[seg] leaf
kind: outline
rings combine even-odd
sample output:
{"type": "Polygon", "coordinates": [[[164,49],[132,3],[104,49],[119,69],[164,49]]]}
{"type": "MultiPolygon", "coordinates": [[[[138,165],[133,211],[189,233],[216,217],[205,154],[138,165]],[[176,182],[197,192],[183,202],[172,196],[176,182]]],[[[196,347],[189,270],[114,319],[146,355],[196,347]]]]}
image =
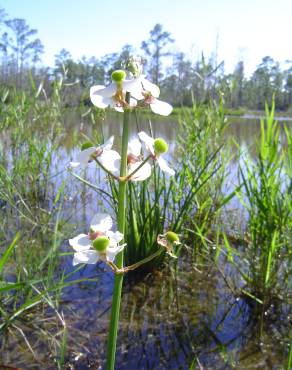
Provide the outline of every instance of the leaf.
{"type": "Polygon", "coordinates": [[[20,233],[17,233],[14,239],[10,245],[6,250],[0,260],[0,275],[4,267],[16,244],[19,239],[20,235],[20,233]]]}

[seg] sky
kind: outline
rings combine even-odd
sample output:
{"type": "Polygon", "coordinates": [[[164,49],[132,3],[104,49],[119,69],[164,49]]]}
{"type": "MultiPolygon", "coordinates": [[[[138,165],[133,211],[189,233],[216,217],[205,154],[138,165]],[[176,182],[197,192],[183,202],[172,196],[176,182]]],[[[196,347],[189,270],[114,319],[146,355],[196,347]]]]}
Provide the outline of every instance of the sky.
{"type": "Polygon", "coordinates": [[[139,49],[142,41],[149,39],[149,33],[156,23],[162,24],[164,30],[170,32],[175,41],[171,47],[172,51],[181,51],[186,53],[192,61],[198,60],[203,52],[205,56],[209,56],[217,50],[218,62],[225,61],[225,72],[232,72],[238,60],[244,60],[246,74],[250,75],[260,63],[262,58],[267,55],[284,64],[284,60],[292,60],[292,0],[152,0],[125,0],[121,1],[111,0],[0,0],[0,8],[4,8],[9,18],[24,18],[30,27],[38,29],[38,36],[41,40],[45,48],[45,53],[42,58],[44,64],[54,66],[54,57],[63,48],[69,51],[74,59],[94,56],[98,58],[108,53],[120,51],[125,44],[130,44],[139,49]]]}

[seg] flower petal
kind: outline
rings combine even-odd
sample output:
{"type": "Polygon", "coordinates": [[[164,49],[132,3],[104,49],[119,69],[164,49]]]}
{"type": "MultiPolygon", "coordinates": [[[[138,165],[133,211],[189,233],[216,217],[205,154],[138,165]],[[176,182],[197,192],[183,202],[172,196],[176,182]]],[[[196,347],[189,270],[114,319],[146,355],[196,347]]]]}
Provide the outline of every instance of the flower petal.
{"type": "Polygon", "coordinates": [[[130,98],[130,107],[132,108],[137,106],[137,100],[133,98],[130,98]]]}
{"type": "Polygon", "coordinates": [[[93,104],[97,107],[101,109],[105,109],[106,108],[110,105],[111,102],[112,101],[107,98],[108,99],[105,99],[102,97],[98,95],[93,95],[95,96],[91,96],[91,100],[93,104]]]}
{"type": "Polygon", "coordinates": [[[131,96],[137,100],[143,100],[145,98],[143,94],[142,95],[142,90],[141,85],[139,89],[138,87],[137,90],[132,90],[131,92],[131,96]]]}
{"type": "Polygon", "coordinates": [[[105,86],[103,85],[94,85],[96,86],[92,86],[90,89],[90,97],[93,93],[94,95],[98,94],[99,91],[105,89],[105,86]]]}
{"type": "Polygon", "coordinates": [[[142,83],[141,83],[143,78],[142,77],[138,77],[131,80],[125,80],[123,83],[123,89],[126,91],[130,92],[133,97],[138,100],[143,100],[144,98],[143,94],[142,93],[142,83]]]}
{"type": "Polygon", "coordinates": [[[103,85],[97,85],[90,88],[90,98],[92,94],[93,95],[98,95],[103,97],[104,98],[109,98],[116,94],[117,88],[117,87],[115,83],[112,83],[106,87],[103,85]]]}
{"type": "Polygon", "coordinates": [[[94,250],[88,250],[86,251],[74,253],[73,264],[73,266],[81,263],[90,264],[96,264],[99,259],[99,254],[94,250]]]}
{"type": "Polygon", "coordinates": [[[76,160],[72,162],[70,162],[70,166],[73,168],[75,168],[79,166],[86,167],[89,161],[90,157],[94,152],[95,154],[96,149],[95,147],[91,147],[84,150],[83,150],[76,156],[76,160]]]}
{"type": "Polygon", "coordinates": [[[113,108],[118,112],[123,113],[124,111],[123,107],[117,106],[116,106],[114,102],[111,106],[113,108]]]}
{"type": "MultiPolygon", "coordinates": [[[[130,179],[132,181],[143,181],[147,179],[147,178],[151,176],[151,166],[149,163],[145,163],[130,179]]],[[[141,165],[142,161],[131,164],[128,167],[128,174],[131,174],[135,169],[141,165]]]]}
{"type": "Polygon", "coordinates": [[[110,243],[109,247],[111,247],[116,246],[119,242],[123,240],[124,236],[123,234],[118,231],[114,232],[110,230],[106,232],[106,236],[109,237],[110,241],[110,243]]]}
{"type": "Polygon", "coordinates": [[[111,216],[107,214],[103,213],[100,213],[95,215],[91,221],[90,227],[94,232],[96,231],[105,232],[111,229],[113,224],[113,222],[111,216]]]}
{"type": "Polygon", "coordinates": [[[105,86],[103,85],[97,85],[90,88],[90,98],[93,104],[99,108],[103,109],[107,107],[110,103],[112,99],[109,99],[109,97],[103,97],[100,93],[101,90],[102,92],[105,88],[105,86]]]}
{"type": "Polygon", "coordinates": [[[80,162],[76,162],[72,161],[71,163],[70,161],[70,166],[71,168],[75,168],[79,166],[80,166],[80,162]]]}
{"type": "MultiPolygon", "coordinates": [[[[113,98],[110,104],[110,106],[116,110],[118,112],[119,112],[123,113],[124,111],[124,110],[123,106],[119,105],[119,103],[117,103],[113,98]]],[[[130,98],[130,104],[129,104],[131,108],[136,107],[137,105],[137,100],[132,98],[130,98]]]]}
{"type": "Polygon", "coordinates": [[[158,164],[161,170],[167,173],[172,176],[175,175],[175,171],[169,167],[167,162],[166,162],[160,155],[157,159],[158,164]]]}
{"type": "Polygon", "coordinates": [[[128,144],[128,153],[132,154],[137,157],[141,154],[141,149],[142,147],[140,142],[139,139],[134,138],[133,140],[132,138],[128,144]]]}
{"type": "Polygon", "coordinates": [[[155,113],[160,115],[167,116],[172,112],[173,108],[171,105],[156,98],[154,102],[150,104],[151,110],[155,113]]]}
{"type": "Polygon", "coordinates": [[[121,244],[123,245],[118,245],[114,247],[108,247],[106,252],[106,256],[108,261],[113,262],[117,254],[121,252],[124,248],[127,245],[125,244],[121,244]]]}
{"type": "Polygon", "coordinates": [[[138,134],[138,135],[141,141],[143,141],[145,145],[147,150],[150,151],[153,156],[155,155],[154,146],[154,139],[147,134],[143,131],[139,133],[138,134]]]}
{"type": "Polygon", "coordinates": [[[150,92],[151,94],[154,98],[158,98],[160,94],[160,90],[159,87],[151,82],[144,78],[142,81],[142,85],[145,91],[150,92]]]}
{"type": "Polygon", "coordinates": [[[119,153],[113,150],[105,150],[98,158],[98,159],[103,166],[109,171],[114,172],[118,172],[120,168],[120,160],[121,158],[119,153]]]}
{"type": "Polygon", "coordinates": [[[69,243],[72,248],[77,252],[86,251],[84,250],[89,250],[91,246],[91,243],[89,238],[88,235],[84,234],[79,234],[79,235],[71,239],[69,239],[69,243]]]}
{"type": "Polygon", "coordinates": [[[110,150],[112,148],[114,141],[114,136],[112,136],[106,141],[105,142],[105,143],[99,146],[99,149],[108,150],[110,150]]]}

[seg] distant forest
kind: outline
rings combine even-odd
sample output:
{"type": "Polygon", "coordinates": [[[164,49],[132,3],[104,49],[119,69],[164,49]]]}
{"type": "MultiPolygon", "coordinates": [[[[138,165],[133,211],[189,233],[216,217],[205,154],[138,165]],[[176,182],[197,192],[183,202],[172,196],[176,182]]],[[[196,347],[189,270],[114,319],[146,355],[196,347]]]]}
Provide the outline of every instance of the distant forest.
{"type": "Polygon", "coordinates": [[[227,75],[224,71],[224,61],[218,61],[215,53],[208,58],[203,55],[196,62],[192,62],[184,52],[173,52],[175,41],[170,33],[163,29],[162,24],[156,24],[150,32],[147,40],[142,41],[139,51],[130,45],[126,45],[119,51],[108,54],[100,58],[83,56],[80,60],[74,60],[69,51],[64,48],[55,56],[55,63],[53,67],[44,67],[41,62],[41,57],[44,52],[44,47],[41,41],[37,36],[37,30],[31,28],[24,19],[17,18],[9,19],[4,9],[0,9],[0,77],[1,89],[5,88],[18,89],[29,91],[33,80],[36,85],[41,83],[49,97],[54,80],[63,78],[68,87],[63,95],[67,105],[74,106],[87,103],[89,87],[96,84],[108,84],[112,71],[122,67],[122,63],[130,54],[139,54],[145,59],[145,72],[149,79],[160,86],[162,97],[175,106],[191,106],[193,101],[205,103],[210,99],[223,98],[226,107],[236,109],[263,110],[266,102],[270,102],[274,94],[277,110],[292,111],[292,61],[286,61],[284,70],[280,68],[280,64],[269,56],[265,56],[249,78],[245,74],[244,61],[238,61],[233,72],[227,75]]]}

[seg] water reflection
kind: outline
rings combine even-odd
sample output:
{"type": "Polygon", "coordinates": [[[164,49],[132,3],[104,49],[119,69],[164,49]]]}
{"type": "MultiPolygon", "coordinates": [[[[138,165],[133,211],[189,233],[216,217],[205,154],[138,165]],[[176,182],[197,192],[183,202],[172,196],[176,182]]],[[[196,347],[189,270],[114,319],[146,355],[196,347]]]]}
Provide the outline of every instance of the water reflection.
{"type": "MultiPolygon", "coordinates": [[[[123,296],[116,370],[153,369],[188,369],[193,360],[197,364],[195,368],[199,368],[198,363],[205,369],[251,368],[279,368],[285,361],[285,345],[275,340],[275,327],[270,322],[264,331],[260,331],[261,322],[252,320],[251,306],[239,297],[234,297],[217,270],[206,266],[199,271],[190,262],[186,255],[180,264],[177,274],[174,274],[172,268],[154,272],[142,280],[129,276],[126,280],[123,296]],[[261,367],[264,363],[267,367],[261,367]]],[[[74,293],[73,289],[67,292],[70,296],[65,308],[67,312],[74,311],[79,318],[74,322],[69,322],[77,336],[71,343],[74,353],[82,352],[82,356],[75,363],[74,368],[79,369],[91,362],[93,368],[104,367],[106,333],[109,316],[110,280],[104,276],[109,274],[101,274],[98,286],[89,286],[74,293]]],[[[291,329],[291,324],[279,336],[285,338],[291,329]]],[[[88,272],[93,273],[90,266],[88,272]]]]}
{"type": "MultiPolygon", "coordinates": [[[[203,266],[198,270],[186,255],[181,261],[176,274],[169,268],[150,274],[143,279],[131,276],[127,277],[123,295],[116,370],[155,369],[189,369],[190,364],[194,361],[196,369],[281,369],[286,360],[286,344],[280,341],[291,333],[292,326],[286,318],[280,325],[272,315],[270,320],[266,319],[266,327],[261,328],[261,321],[252,321],[251,306],[239,297],[234,297],[218,271],[208,266],[203,266]]],[[[103,369],[105,353],[113,277],[112,273],[104,269],[104,264],[83,267],[76,275],[80,277],[89,276],[96,280],[90,283],[82,283],[65,289],[59,309],[65,319],[68,330],[67,346],[68,346],[66,369],[103,369]]],[[[52,311],[48,310],[43,317],[41,312],[35,311],[22,327],[30,341],[36,358],[22,346],[22,337],[9,337],[9,344],[2,358],[3,362],[26,368],[41,369],[54,369],[46,340],[47,333],[58,338],[62,330],[52,311]]],[[[70,260],[63,260],[65,266],[70,270],[70,260]]]]}

